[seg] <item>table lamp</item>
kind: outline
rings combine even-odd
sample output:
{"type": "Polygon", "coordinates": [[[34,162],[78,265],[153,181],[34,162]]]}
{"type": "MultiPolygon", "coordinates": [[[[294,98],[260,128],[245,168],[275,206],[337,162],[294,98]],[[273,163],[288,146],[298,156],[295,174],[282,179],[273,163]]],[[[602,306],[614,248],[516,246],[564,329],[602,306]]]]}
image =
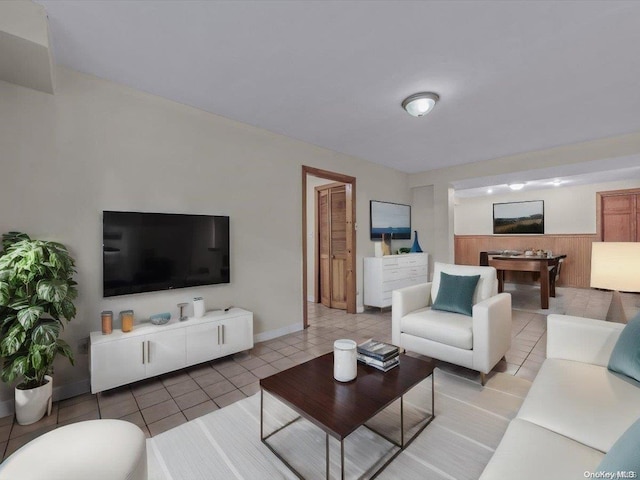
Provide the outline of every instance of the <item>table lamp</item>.
{"type": "Polygon", "coordinates": [[[621,301],[620,291],[631,292],[640,292],[640,242],[593,242],[592,246],[591,269],[591,287],[612,290],[613,296],[607,315],[606,320],[626,324],[627,320],[621,301]]]}

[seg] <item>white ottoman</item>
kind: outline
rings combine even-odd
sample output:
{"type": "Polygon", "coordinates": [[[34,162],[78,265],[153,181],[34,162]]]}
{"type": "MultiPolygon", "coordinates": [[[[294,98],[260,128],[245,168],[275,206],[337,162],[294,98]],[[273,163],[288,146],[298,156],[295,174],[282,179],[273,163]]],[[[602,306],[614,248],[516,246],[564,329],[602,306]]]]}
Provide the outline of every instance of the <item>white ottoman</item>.
{"type": "Polygon", "coordinates": [[[141,429],[132,423],[120,420],[101,419],[81,422],[61,427],[36,438],[15,452],[0,465],[0,480],[147,480],[147,461],[145,436],[141,429]]]}

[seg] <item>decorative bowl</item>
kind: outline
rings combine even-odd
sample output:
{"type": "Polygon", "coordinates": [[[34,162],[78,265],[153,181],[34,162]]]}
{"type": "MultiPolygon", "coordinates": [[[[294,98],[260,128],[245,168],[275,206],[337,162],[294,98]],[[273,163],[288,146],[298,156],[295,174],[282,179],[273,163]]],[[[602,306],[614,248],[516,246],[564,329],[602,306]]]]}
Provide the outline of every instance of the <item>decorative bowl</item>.
{"type": "Polygon", "coordinates": [[[171,317],[171,313],[167,312],[163,313],[162,313],[151,315],[150,318],[151,323],[155,325],[163,325],[169,322],[169,321],[171,317]]]}

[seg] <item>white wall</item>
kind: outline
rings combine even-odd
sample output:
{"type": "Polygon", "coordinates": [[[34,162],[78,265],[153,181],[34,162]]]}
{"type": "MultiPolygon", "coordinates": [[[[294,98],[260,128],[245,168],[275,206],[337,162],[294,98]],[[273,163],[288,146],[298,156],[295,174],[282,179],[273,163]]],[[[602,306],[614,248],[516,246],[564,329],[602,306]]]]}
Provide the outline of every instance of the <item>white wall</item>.
{"type": "Polygon", "coordinates": [[[544,200],[545,228],[545,234],[596,234],[596,192],[636,188],[640,187],[640,178],[632,180],[585,185],[560,187],[541,190],[516,192],[500,195],[488,195],[479,197],[463,198],[455,197],[454,213],[455,235],[493,235],[493,203],[528,201],[533,200],[544,200]]]}
{"type": "MultiPolygon", "coordinates": [[[[65,243],[77,260],[79,291],[77,318],[68,325],[63,337],[75,348],[91,331],[100,329],[100,310],[134,309],[138,318],[146,318],[153,313],[167,311],[177,314],[176,304],[203,295],[207,308],[235,305],[255,311],[255,333],[264,338],[302,326],[301,168],[302,164],[357,177],[357,218],[361,224],[368,222],[369,199],[374,197],[407,203],[410,197],[407,174],[294,140],[93,77],[58,68],[56,95],[51,95],[0,81],[0,206],[0,233],[18,229],[38,238],[51,239],[65,243]],[[102,299],[101,211],[118,210],[230,215],[231,234],[231,284],[187,289],[102,299]]],[[[88,390],[87,355],[78,355],[76,368],[61,361],[56,364],[56,387],[65,386],[64,395],[88,390]]],[[[358,291],[362,291],[361,258],[374,252],[365,229],[357,238],[358,291]]],[[[0,415],[14,393],[4,385],[0,389],[0,415]]]]}
{"type": "Polygon", "coordinates": [[[0,80],[9,82],[50,93],[54,92],[54,82],[53,63],[49,41],[47,16],[44,7],[30,1],[18,0],[3,0],[0,4],[0,80]]]}
{"type": "Polygon", "coordinates": [[[412,225],[414,230],[418,232],[419,243],[423,251],[430,254],[429,259],[430,264],[429,269],[430,279],[433,272],[433,254],[432,250],[435,243],[435,238],[433,226],[434,222],[434,191],[433,186],[425,186],[412,189],[412,225]]]}

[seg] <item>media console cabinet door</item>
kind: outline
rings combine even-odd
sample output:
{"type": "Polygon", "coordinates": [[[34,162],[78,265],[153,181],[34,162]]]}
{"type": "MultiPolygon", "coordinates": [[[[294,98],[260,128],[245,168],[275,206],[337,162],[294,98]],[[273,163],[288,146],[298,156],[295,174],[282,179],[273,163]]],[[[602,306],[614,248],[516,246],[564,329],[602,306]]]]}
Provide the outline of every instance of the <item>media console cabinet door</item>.
{"type": "Polygon", "coordinates": [[[253,346],[253,322],[252,315],[235,316],[229,319],[187,327],[186,344],[187,366],[207,361],[244,350],[250,350],[253,346]]]}
{"type": "Polygon", "coordinates": [[[161,332],[145,335],[146,347],[146,377],[163,374],[186,366],[185,333],[185,329],[173,329],[165,332],[161,332]]]}
{"type": "Polygon", "coordinates": [[[129,338],[123,338],[113,341],[91,345],[91,392],[95,393],[146,378],[146,367],[144,361],[146,355],[144,337],[140,336],[129,338]]]}
{"type": "Polygon", "coordinates": [[[187,364],[192,365],[208,361],[219,356],[220,348],[220,343],[221,329],[220,322],[209,322],[204,324],[189,326],[186,330],[186,348],[187,364]]]}
{"type": "Polygon", "coordinates": [[[253,331],[252,327],[253,323],[252,316],[245,316],[221,321],[221,339],[220,343],[221,347],[221,356],[238,352],[244,350],[250,350],[253,346],[253,331]]]}

